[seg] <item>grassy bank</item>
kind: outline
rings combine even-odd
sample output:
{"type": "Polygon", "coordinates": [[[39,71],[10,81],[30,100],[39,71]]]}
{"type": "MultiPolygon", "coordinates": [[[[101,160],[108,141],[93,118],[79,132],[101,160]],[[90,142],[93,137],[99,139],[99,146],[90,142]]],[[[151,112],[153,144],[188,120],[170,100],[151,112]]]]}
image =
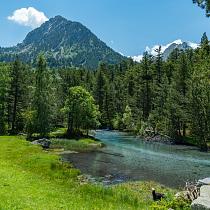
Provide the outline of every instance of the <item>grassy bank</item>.
{"type": "MultiPolygon", "coordinates": [[[[46,137],[46,138],[50,139],[51,143],[50,148],[51,151],[58,153],[64,151],[86,152],[89,152],[94,151],[106,145],[103,144],[103,143],[93,137],[89,136],[81,135],[81,137],[77,137],[77,139],[71,138],[73,139],[69,139],[67,135],[67,129],[65,128],[58,128],[51,132],[46,137]]],[[[32,139],[28,139],[31,141],[41,138],[40,136],[39,138],[39,134],[33,134],[32,139]]]]}
{"type": "MultiPolygon", "coordinates": [[[[62,209],[89,210],[98,209],[156,209],[167,209],[175,204],[173,197],[174,191],[161,187],[154,183],[134,183],[121,185],[110,188],[106,188],[99,186],[89,184],[81,185],[77,179],[80,172],[69,165],[59,161],[59,157],[42,150],[39,146],[33,145],[23,139],[16,137],[0,137],[0,194],[1,200],[0,205],[0,209],[34,209],[38,210],[45,209],[45,210],[62,209]],[[151,198],[151,188],[154,187],[167,194],[167,201],[165,203],[154,203],[151,198]]],[[[185,209],[181,208],[177,207],[177,209],[185,209]]]]}
{"type": "Polygon", "coordinates": [[[93,139],[85,138],[83,138],[78,140],[70,139],[53,139],[51,140],[52,144],[51,145],[51,149],[58,149],[69,150],[79,152],[88,152],[93,151],[97,149],[102,147],[103,145],[100,141],[96,141],[93,139]]]}

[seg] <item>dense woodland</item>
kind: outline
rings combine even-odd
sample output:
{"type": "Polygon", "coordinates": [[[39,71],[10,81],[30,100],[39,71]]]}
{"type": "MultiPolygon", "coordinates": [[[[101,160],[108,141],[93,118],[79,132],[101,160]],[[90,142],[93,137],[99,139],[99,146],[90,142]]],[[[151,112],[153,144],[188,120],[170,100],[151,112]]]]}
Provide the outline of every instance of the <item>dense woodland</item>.
{"type": "Polygon", "coordinates": [[[5,63],[0,63],[0,135],[9,134],[27,133],[29,138],[36,133],[45,136],[51,131],[59,127],[68,127],[68,135],[70,136],[76,133],[98,127],[131,131],[143,136],[148,135],[148,132],[153,135],[158,134],[170,136],[177,143],[194,142],[204,151],[208,150],[207,143],[210,137],[210,48],[207,36],[204,34],[201,40],[200,47],[196,50],[181,51],[176,50],[172,53],[167,61],[162,60],[161,47],[157,51],[157,56],[153,57],[146,52],[141,63],[136,63],[129,59],[118,65],[112,65],[100,64],[97,71],[73,68],[49,69],[43,56],[40,55],[37,61],[36,69],[23,63],[17,58],[15,62],[9,64],[5,63]]]}

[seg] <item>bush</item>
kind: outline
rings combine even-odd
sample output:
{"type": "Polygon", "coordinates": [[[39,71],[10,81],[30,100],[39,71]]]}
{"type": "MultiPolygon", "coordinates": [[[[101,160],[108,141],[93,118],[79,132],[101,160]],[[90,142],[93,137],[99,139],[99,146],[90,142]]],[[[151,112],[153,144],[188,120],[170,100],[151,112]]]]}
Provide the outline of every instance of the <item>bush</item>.
{"type": "Polygon", "coordinates": [[[175,210],[190,210],[190,203],[181,198],[177,199],[173,197],[169,197],[168,199],[164,199],[158,202],[154,202],[156,203],[152,204],[152,208],[155,210],[169,210],[167,209],[171,208],[175,210]]]}

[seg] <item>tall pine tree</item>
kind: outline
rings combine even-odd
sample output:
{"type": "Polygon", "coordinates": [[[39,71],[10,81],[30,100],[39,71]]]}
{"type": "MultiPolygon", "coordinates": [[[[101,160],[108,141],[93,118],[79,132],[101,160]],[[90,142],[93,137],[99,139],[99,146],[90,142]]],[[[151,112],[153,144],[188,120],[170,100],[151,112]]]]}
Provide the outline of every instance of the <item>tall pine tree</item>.
{"type": "Polygon", "coordinates": [[[11,67],[10,80],[9,92],[8,97],[8,118],[9,122],[8,122],[11,135],[12,134],[16,134],[21,131],[22,131],[24,127],[24,123],[23,112],[25,111],[26,105],[26,89],[27,91],[26,84],[26,70],[25,66],[21,63],[19,59],[17,58],[11,67]]]}
{"type": "Polygon", "coordinates": [[[36,71],[36,80],[34,97],[33,104],[34,115],[33,118],[34,131],[35,133],[39,133],[41,137],[44,137],[50,130],[50,106],[49,95],[50,93],[48,80],[49,82],[49,75],[45,58],[41,55],[40,55],[38,59],[36,71]]]}

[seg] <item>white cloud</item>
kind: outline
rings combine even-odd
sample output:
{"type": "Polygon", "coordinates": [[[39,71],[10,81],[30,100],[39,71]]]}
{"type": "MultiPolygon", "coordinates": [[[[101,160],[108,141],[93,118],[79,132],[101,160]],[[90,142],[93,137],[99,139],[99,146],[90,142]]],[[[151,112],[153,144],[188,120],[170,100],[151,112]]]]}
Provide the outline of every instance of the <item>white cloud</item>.
{"type": "Polygon", "coordinates": [[[143,58],[143,55],[137,55],[139,56],[135,56],[131,57],[135,62],[141,62],[143,58]]]}
{"type": "Polygon", "coordinates": [[[39,11],[32,7],[27,7],[29,8],[24,8],[18,9],[13,12],[12,16],[8,16],[8,20],[10,20],[14,22],[24,26],[28,26],[32,28],[36,28],[40,26],[43,23],[48,20],[48,19],[43,12],[39,11]]]}

